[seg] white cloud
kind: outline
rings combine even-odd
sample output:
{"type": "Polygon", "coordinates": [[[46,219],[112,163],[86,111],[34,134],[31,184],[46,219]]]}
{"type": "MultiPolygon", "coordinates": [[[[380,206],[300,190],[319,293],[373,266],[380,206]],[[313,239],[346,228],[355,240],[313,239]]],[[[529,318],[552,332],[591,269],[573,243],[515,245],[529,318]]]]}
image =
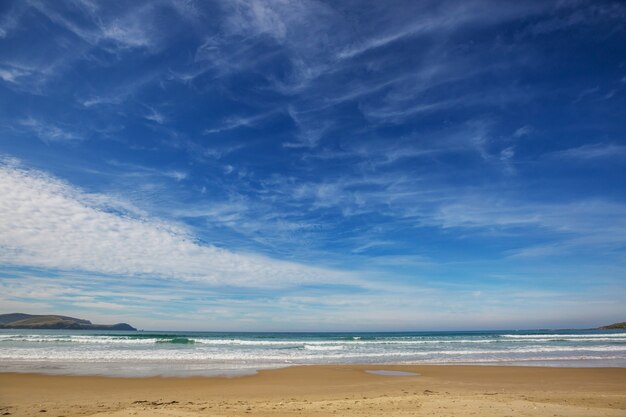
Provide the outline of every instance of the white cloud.
{"type": "Polygon", "coordinates": [[[153,26],[154,14],[154,8],[151,3],[138,7],[132,7],[125,13],[111,18],[106,10],[102,10],[97,3],[79,2],[75,6],[76,11],[86,19],[86,23],[67,14],[60,12],[49,4],[32,2],[31,6],[35,8],[54,23],[70,32],[87,44],[94,46],[103,46],[107,43],[114,45],[118,48],[150,48],[155,47],[158,39],[157,32],[153,26]]]}
{"type": "Polygon", "coordinates": [[[333,122],[327,121],[321,121],[316,119],[308,118],[301,114],[298,114],[291,106],[288,110],[289,115],[298,128],[300,133],[298,135],[296,141],[282,143],[285,148],[313,148],[317,147],[319,143],[328,130],[333,126],[333,122]]]}
{"type": "MultiPolygon", "coordinates": [[[[231,31],[251,35],[265,34],[280,42],[291,42],[293,37],[302,38],[305,31],[312,30],[307,23],[313,20],[317,21],[332,17],[335,13],[331,8],[318,1],[304,0],[282,0],[276,1],[258,0],[256,1],[231,1],[225,2],[225,6],[230,12],[227,26],[231,31]]],[[[315,39],[309,39],[309,42],[315,42],[315,39]]]]}
{"type": "MultiPolygon", "coordinates": [[[[300,132],[295,139],[284,142],[286,148],[312,149],[323,143],[322,139],[334,125],[329,120],[336,120],[334,115],[323,115],[318,112],[347,101],[356,101],[359,109],[371,124],[394,123],[422,114],[455,108],[504,104],[527,97],[514,89],[498,89],[497,94],[483,92],[479,95],[469,95],[463,92],[455,99],[440,98],[440,92],[449,92],[447,85],[512,65],[509,60],[485,67],[484,52],[478,52],[464,58],[449,53],[446,43],[434,43],[416,52],[422,59],[404,68],[389,65],[389,57],[369,58],[364,62],[360,54],[373,48],[383,47],[396,40],[420,33],[438,32],[442,38],[467,25],[491,25],[526,16],[542,8],[536,5],[501,6],[495,2],[481,1],[458,5],[448,4],[441,6],[432,2],[403,5],[401,14],[398,7],[372,5],[368,10],[344,10],[342,4],[329,4],[313,0],[301,1],[286,0],[274,1],[226,1],[222,2],[223,20],[219,31],[210,31],[196,53],[192,67],[172,69],[172,77],[188,82],[203,74],[215,79],[249,71],[266,79],[267,87],[284,96],[297,97],[288,110],[300,132]],[[285,60],[288,64],[283,71],[268,70],[274,60],[285,60]],[[384,94],[386,89],[391,91],[383,97],[368,98],[372,93],[384,94]],[[316,120],[312,123],[306,122],[305,117],[316,120]]],[[[256,116],[226,118],[223,124],[207,129],[204,133],[216,133],[242,126],[251,126],[265,118],[262,111],[256,116]]]]}
{"type": "Polygon", "coordinates": [[[6,82],[11,83],[18,83],[21,78],[28,76],[32,73],[30,70],[23,68],[19,68],[12,66],[5,66],[2,68],[0,68],[0,78],[6,82]]]}
{"type": "MultiPolygon", "coordinates": [[[[40,2],[35,0],[19,2],[7,11],[4,16],[0,16],[0,39],[20,35],[33,17],[41,19],[43,15],[45,23],[41,28],[44,37],[30,42],[29,53],[22,53],[21,48],[8,48],[4,57],[4,66],[8,63],[12,68],[0,68],[0,78],[28,93],[46,95],[50,91],[43,86],[61,74],[80,60],[87,60],[93,63],[109,65],[125,53],[158,53],[170,39],[167,35],[172,23],[191,22],[193,11],[188,7],[189,13],[185,12],[184,7],[169,2],[130,3],[122,7],[104,7],[101,3],[84,0],[73,0],[63,5],[59,3],[40,2]],[[163,10],[171,11],[173,7],[178,12],[167,15],[173,20],[163,25],[163,10]],[[102,52],[116,58],[107,62],[101,60],[102,52]]],[[[86,100],[86,106],[98,103],[97,98],[93,102],[86,100]]]]}
{"type": "Polygon", "coordinates": [[[425,223],[438,225],[444,228],[459,228],[472,229],[486,233],[497,230],[511,230],[520,235],[531,235],[536,232],[553,238],[554,242],[546,245],[533,245],[511,252],[511,256],[522,257],[548,256],[575,251],[586,251],[595,250],[607,255],[615,250],[617,254],[626,242],[626,208],[623,204],[599,200],[590,200],[567,203],[543,204],[510,201],[485,197],[481,198],[460,198],[454,203],[442,205],[438,210],[437,215],[429,219],[424,219],[425,223]]]}
{"type": "MultiPolygon", "coordinates": [[[[497,2],[483,1],[473,1],[469,2],[441,2],[445,6],[439,7],[428,2],[416,2],[411,6],[412,10],[407,10],[402,13],[409,19],[399,27],[390,24],[385,19],[385,11],[379,23],[383,28],[388,27],[392,30],[383,30],[374,36],[368,38],[354,46],[342,50],[336,55],[341,59],[349,59],[374,49],[386,46],[405,38],[433,33],[450,34],[459,29],[472,25],[483,25],[496,24],[537,12],[541,6],[522,4],[517,5],[509,4],[502,8],[497,2]]],[[[394,16],[396,25],[399,20],[404,20],[404,16],[400,17],[394,16]]]]}
{"type": "Polygon", "coordinates": [[[18,121],[18,124],[26,128],[35,134],[39,138],[45,142],[53,142],[74,141],[82,139],[77,134],[67,129],[35,118],[30,117],[18,121]]]}
{"type": "MultiPolygon", "coordinates": [[[[153,219],[140,218],[121,210],[109,211],[99,202],[106,201],[106,195],[95,198],[67,184],[40,172],[23,169],[10,164],[0,165],[0,238],[0,262],[4,264],[125,275],[143,275],[204,282],[213,285],[265,287],[295,285],[305,283],[356,283],[355,278],[345,273],[288,262],[280,261],[252,254],[239,254],[209,245],[199,244],[182,228],[153,219]]],[[[112,199],[107,206],[116,205],[112,199]]]]}
{"type": "MultiPolygon", "coordinates": [[[[127,82],[123,82],[116,84],[114,88],[108,89],[106,93],[101,95],[92,95],[88,97],[81,97],[77,99],[78,103],[87,108],[102,105],[118,105],[123,103],[143,88],[159,79],[159,72],[158,68],[153,71],[147,71],[127,82]]],[[[165,116],[150,106],[146,106],[149,111],[140,115],[143,117],[162,125],[167,120],[165,116]]]]}
{"type": "MultiPolygon", "coordinates": [[[[425,114],[438,112],[453,109],[489,107],[495,105],[499,106],[527,101],[532,97],[533,93],[512,87],[489,91],[473,92],[456,96],[452,98],[447,98],[432,100],[426,100],[419,94],[420,90],[412,87],[409,91],[413,94],[407,99],[397,99],[393,94],[388,94],[382,102],[373,101],[361,105],[361,110],[370,122],[387,123],[401,123],[410,118],[425,114]]],[[[439,73],[440,80],[429,80],[428,89],[438,84],[444,85],[450,81],[439,73]]],[[[402,89],[404,85],[400,85],[393,88],[402,89]]],[[[469,78],[466,73],[464,78],[469,78]]]]}
{"type": "Polygon", "coordinates": [[[91,97],[87,99],[85,99],[80,101],[83,106],[88,108],[96,105],[105,104],[118,104],[118,102],[113,100],[108,99],[110,98],[96,97],[91,97]]]}
{"type": "Polygon", "coordinates": [[[15,31],[20,29],[20,19],[25,10],[28,6],[26,1],[22,2],[16,2],[11,4],[9,3],[3,4],[3,11],[0,17],[0,39],[11,37],[15,31]]]}
{"type": "Polygon", "coordinates": [[[98,301],[87,301],[85,302],[78,302],[74,303],[75,306],[93,309],[117,310],[123,311],[128,309],[128,306],[121,304],[117,303],[113,303],[98,301]]]}
{"type": "Polygon", "coordinates": [[[212,128],[208,128],[203,131],[205,135],[224,132],[242,127],[252,127],[265,120],[276,115],[279,111],[273,110],[266,113],[262,113],[252,116],[248,117],[236,116],[226,118],[219,126],[212,128]]]}
{"type": "Polygon", "coordinates": [[[225,15],[218,35],[211,33],[197,52],[195,62],[201,66],[192,72],[187,71],[177,77],[188,80],[212,70],[219,75],[230,74],[252,69],[256,72],[264,73],[263,66],[265,60],[275,59],[278,55],[289,60],[290,70],[282,76],[266,73],[264,74],[270,84],[284,93],[292,93],[307,85],[310,81],[329,70],[329,61],[333,59],[332,52],[343,35],[346,26],[342,16],[328,4],[313,0],[287,0],[271,1],[261,0],[253,1],[222,1],[222,8],[225,15]],[[270,46],[272,50],[265,50],[261,45],[270,46]]]}
{"type": "Polygon", "coordinates": [[[529,126],[529,125],[525,125],[515,130],[513,134],[513,138],[517,138],[516,139],[529,136],[533,131],[532,127],[529,126]]]}
{"type": "MultiPolygon", "coordinates": [[[[165,123],[166,120],[164,115],[155,109],[151,107],[149,107],[149,113],[144,116],[145,119],[152,121],[156,123],[161,124],[165,123]]],[[[89,105],[84,103],[83,104],[87,107],[89,107],[89,105]]],[[[91,105],[95,104],[97,103],[91,103],[91,105]]]]}
{"type": "Polygon", "coordinates": [[[103,38],[107,40],[113,41],[121,45],[131,48],[147,47],[151,46],[151,41],[153,36],[147,33],[140,22],[136,20],[127,18],[122,20],[113,22],[107,26],[101,28],[103,38]]]}
{"type": "Polygon", "coordinates": [[[171,171],[167,171],[162,174],[166,176],[173,179],[177,181],[181,181],[186,179],[188,178],[188,174],[187,173],[182,171],[173,170],[171,171]]]}
{"type": "Polygon", "coordinates": [[[598,143],[596,144],[590,144],[553,153],[552,155],[563,158],[587,160],[603,158],[611,158],[626,157],[626,146],[622,145],[598,143]]]}

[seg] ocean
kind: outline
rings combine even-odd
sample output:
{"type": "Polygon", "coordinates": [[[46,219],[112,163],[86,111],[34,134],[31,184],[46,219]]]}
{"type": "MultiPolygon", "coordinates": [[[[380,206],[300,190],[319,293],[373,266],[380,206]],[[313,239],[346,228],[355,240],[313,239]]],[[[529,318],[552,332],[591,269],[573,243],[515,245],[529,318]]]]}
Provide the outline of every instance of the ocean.
{"type": "Polygon", "coordinates": [[[319,364],[458,364],[561,366],[588,367],[626,367],[626,331],[570,330],[426,332],[378,333],[251,333],[124,331],[13,330],[0,330],[0,371],[123,376],[180,376],[215,375],[233,376],[253,373],[258,370],[296,365],[319,364]]]}

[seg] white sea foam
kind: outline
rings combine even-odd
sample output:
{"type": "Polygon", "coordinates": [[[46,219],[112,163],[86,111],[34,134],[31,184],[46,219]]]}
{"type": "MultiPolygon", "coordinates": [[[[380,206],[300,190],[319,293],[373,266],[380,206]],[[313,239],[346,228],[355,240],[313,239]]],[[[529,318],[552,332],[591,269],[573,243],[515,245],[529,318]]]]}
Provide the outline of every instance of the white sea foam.
{"type": "Polygon", "coordinates": [[[505,334],[501,335],[502,338],[521,339],[563,338],[578,339],[591,339],[602,338],[621,339],[626,340],[626,333],[612,333],[607,334],[531,334],[527,335],[505,334]]]}
{"type": "Polygon", "coordinates": [[[153,338],[141,339],[134,339],[119,337],[109,337],[105,336],[101,337],[87,336],[72,336],[62,337],[46,336],[32,335],[30,336],[20,336],[0,339],[0,342],[19,342],[42,343],[71,343],[94,344],[143,344],[145,345],[157,343],[160,339],[153,338]]]}
{"type": "Polygon", "coordinates": [[[336,345],[329,345],[309,344],[308,343],[304,345],[304,349],[308,350],[321,351],[330,351],[343,350],[344,346],[340,344],[336,345]]]}
{"type": "MultiPolygon", "coordinates": [[[[191,343],[195,343],[207,345],[244,346],[272,346],[301,347],[305,344],[311,346],[317,345],[321,346],[376,345],[422,345],[503,343],[502,339],[498,338],[484,339],[450,339],[428,340],[420,339],[408,340],[404,339],[400,340],[395,339],[381,340],[363,340],[359,339],[347,340],[306,341],[298,340],[285,341],[281,340],[217,339],[192,337],[187,339],[191,343]]],[[[0,335],[0,343],[5,342],[61,343],[106,344],[148,345],[159,343],[171,343],[176,341],[177,337],[163,338],[136,338],[124,336],[79,336],[75,335],[67,336],[35,335],[0,335]]],[[[597,335],[592,336],[570,335],[502,335],[509,343],[559,342],[613,342],[626,341],[626,335],[597,335]]]]}
{"type": "Polygon", "coordinates": [[[212,349],[139,349],[124,350],[116,349],[93,349],[89,350],[75,349],[66,349],[62,350],[31,348],[19,348],[1,349],[0,354],[0,359],[7,360],[40,360],[44,359],[55,360],[134,360],[141,361],[198,360],[227,361],[304,360],[327,360],[360,358],[369,359],[385,357],[430,357],[434,358],[452,356],[498,356],[502,358],[513,358],[522,355],[532,358],[529,354],[588,352],[593,353],[607,352],[622,353],[626,356],[626,346],[606,346],[584,347],[577,346],[552,348],[539,346],[528,348],[504,349],[462,349],[440,350],[390,351],[383,350],[347,351],[340,346],[336,347],[305,345],[305,350],[249,350],[239,351],[212,349]]]}

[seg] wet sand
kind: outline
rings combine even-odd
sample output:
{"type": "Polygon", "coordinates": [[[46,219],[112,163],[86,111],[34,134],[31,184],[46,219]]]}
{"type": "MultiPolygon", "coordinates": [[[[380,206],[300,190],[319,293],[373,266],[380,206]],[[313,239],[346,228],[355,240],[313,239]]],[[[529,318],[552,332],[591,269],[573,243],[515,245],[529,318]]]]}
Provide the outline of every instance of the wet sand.
{"type": "Polygon", "coordinates": [[[301,366],[260,372],[256,375],[234,378],[121,378],[0,373],[0,415],[26,416],[205,416],[499,416],[626,416],[626,368],[566,368],[467,366],[345,366],[301,366]],[[419,374],[397,376],[368,373],[367,370],[392,370],[419,374]]]}

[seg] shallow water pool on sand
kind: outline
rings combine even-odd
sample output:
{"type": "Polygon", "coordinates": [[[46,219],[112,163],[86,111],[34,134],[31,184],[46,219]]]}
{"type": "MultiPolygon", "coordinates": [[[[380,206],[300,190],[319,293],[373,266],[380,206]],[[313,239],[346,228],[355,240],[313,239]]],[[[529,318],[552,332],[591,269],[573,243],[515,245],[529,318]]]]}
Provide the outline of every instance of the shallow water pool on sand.
{"type": "Polygon", "coordinates": [[[375,375],[392,376],[419,376],[419,373],[401,371],[387,370],[366,370],[366,373],[375,374],[375,375]]]}

